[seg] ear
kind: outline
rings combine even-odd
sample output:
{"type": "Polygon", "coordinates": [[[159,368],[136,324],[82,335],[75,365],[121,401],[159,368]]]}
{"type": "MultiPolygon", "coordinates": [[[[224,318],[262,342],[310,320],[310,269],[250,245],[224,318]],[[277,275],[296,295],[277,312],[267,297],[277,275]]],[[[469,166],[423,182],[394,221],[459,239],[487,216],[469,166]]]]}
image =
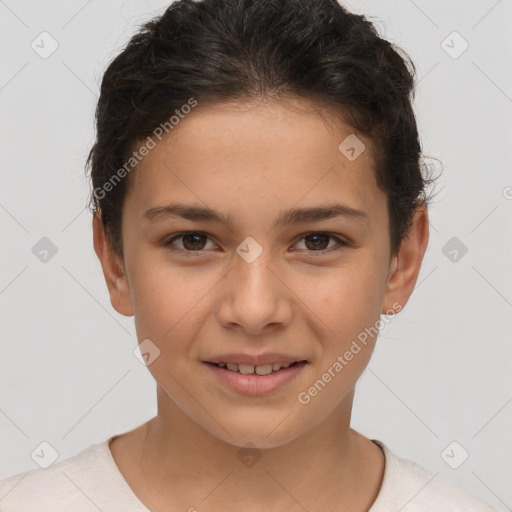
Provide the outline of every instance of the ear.
{"type": "Polygon", "coordinates": [[[398,313],[407,303],[416,283],[418,277],[425,252],[428,244],[429,234],[428,209],[426,205],[422,201],[417,208],[413,216],[412,225],[409,232],[402,242],[398,254],[392,258],[383,307],[382,314],[389,314],[389,311],[394,309],[398,313]],[[399,304],[401,307],[394,307],[393,304],[399,304]]]}
{"type": "Polygon", "coordinates": [[[101,212],[93,213],[93,241],[95,251],[100,261],[112,304],[116,311],[125,316],[133,316],[133,308],[130,290],[124,266],[120,258],[114,251],[106,235],[101,219],[101,212]]]}

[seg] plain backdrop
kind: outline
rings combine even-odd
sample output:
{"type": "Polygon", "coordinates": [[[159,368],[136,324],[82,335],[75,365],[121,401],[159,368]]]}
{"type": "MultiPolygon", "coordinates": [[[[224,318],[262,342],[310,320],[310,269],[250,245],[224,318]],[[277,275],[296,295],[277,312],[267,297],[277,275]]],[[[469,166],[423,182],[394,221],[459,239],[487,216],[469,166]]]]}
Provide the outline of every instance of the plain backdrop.
{"type": "MultiPolygon", "coordinates": [[[[512,180],[510,151],[512,139],[512,48],[509,28],[512,24],[512,0],[499,0],[427,2],[423,0],[344,2],[349,9],[371,17],[382,35],[404,49],[416,64],[418,85],[415,105],[424,153],[443,162],[443,172],[435,188],[439,192],[430,211],[430,241],[416,289],[404,311],[383,328],[374,356],[359,382],[353,411],[353,427],[371,438],[383,440],[396,454],[416,461],[485,500],[502,512],[512,507],[512,441],[512,349],[510,341],[512,326],[512,180]]],[[[133,319],[120,316],[112,307],[92,242],[91,216],[86,207],[90,187],[84,172],[85,159],[94,138],[93,118],[102,71],[143,21],[163,11],[169,2],[154,0],[67,1],[1,0],[0,5],[0,104],[1,108],[0,229],[0,478],[38,467],[30,455],[44,440],[53,446],[62,460],[114,434],[136,427],[156,414],[155,384],[147,368],[132,354],[137,344],[133,319]],[[30,45],[44,36],[46,52],[56,40],[58,48],[45,59],[30,45]],[[46,262],[41,261],[40,249],[48,250],[46,262]]]]}

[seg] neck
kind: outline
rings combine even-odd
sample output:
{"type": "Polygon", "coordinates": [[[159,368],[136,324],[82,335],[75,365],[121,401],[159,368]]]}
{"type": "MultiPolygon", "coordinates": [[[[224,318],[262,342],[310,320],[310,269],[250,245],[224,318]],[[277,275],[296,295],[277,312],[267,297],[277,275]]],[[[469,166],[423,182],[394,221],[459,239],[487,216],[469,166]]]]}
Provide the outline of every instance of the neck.
{"type": "MultiPolygon", "coordinates": [[[[193,421],[158,386],[158,415],[133,432],[129,450],[131,462],[118,451],[119,459],[124,458],[125,477],[141,501],[149,508],[157,510],[161,505],[178,502],[187,509],[223,510],[238,509],[241,503],[248,510],[284,510],[305,509],[309,511],[332,509],[335,502],[337,508],[365,512],[377,497],[382,478],[384,463],[383,455],[376,445],[350,428],[350,414],[353,397],[353,392],[324,421],[297,438],[281,446],[262,449],[235,446],[215,437],[193,421]]],[[[118,465],[123,473],[123,464],[118,465]]]]}

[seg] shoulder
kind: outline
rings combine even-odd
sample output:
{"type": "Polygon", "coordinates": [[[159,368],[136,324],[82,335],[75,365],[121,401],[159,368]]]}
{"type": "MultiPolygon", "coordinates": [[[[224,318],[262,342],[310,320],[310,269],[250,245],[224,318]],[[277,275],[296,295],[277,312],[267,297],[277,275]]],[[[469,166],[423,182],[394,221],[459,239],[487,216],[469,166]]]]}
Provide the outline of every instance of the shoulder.
{"type": "Polygon", "coordinates": [[[99,484],[104,476],[102,470],[104,466],[106,441],[90,446],[73,456],[53,464],[45,469],[34,469],[0,480],[0,511],[5,512],[28,512],[33,509],[42,512],[55,512],[59,510],[73,510],[77,512],[93,510],[98,511],[93,499],[101,490],[99,484]]]}
{"type": "Polygon", "coordinates": [[[496,512],[496,510],[481,500],[457,486],[440,477],[438,473],[434,473],[429,470],[410,460],[399,457],[389,450],[382,442],[374,440],[383,450],[386,458],[385,471],[381,489],[377,498],[369,512],[381,512],[398,509],[404,512],[425,512],[433,510],[443,510],[443,512],[496,512]]]}

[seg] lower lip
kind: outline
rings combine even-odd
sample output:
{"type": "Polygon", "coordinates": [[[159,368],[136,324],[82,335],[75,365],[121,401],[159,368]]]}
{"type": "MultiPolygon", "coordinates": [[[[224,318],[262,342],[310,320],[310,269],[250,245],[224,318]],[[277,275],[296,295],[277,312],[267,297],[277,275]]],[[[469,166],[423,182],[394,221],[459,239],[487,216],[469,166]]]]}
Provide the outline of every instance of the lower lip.
{"type": "Polygon", "coordinates": [[[259,396],[268,394],[280,388],[294,379],[305,366],[307,362],[301,362],[287,368],[283,368],[280,370],[267,375],[247,374],[242,374],[238,372],[234,372],[206,362],[204,364],[217,376],[222,383],[234,391],[249,396],[259,396]]]}

